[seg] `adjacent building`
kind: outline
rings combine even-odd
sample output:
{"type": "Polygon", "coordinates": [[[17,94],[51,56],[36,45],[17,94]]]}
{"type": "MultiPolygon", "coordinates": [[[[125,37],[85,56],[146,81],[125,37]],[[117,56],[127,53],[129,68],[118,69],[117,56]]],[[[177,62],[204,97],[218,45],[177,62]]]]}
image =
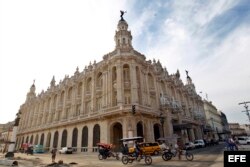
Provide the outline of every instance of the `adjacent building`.
{"type": "Polygon", "coordinates": [[[213,139],[215,140],[219,140],[221,136],[219,134],[223,132],[223,128],[221,116],[221,112],[217,110],[217,108],[213,105],[211,101],[203,100],[204,104],[204,109],[206,117],[206,124],[204,129],[205,131],[205,139],[209,140],[213,139]]]}
{"type": "Polygon", "coordinates": [[[250,124],[244,124],[240,125],[240,128],[245,129],[246,135],[249,136],[250,136],[250,124]]]}
{"type": "Polygon", "coordinates": [[[245,129],[240,127],[239,123],[229,123],[229,126],[231,133],[232,136],[246,136],[246,130],[245,129]]]}
{"type": "Polygon", "coordinates": [[[230,137],[231,133],[229,126],[229,123],[228,123],[226,115],[222,112],[220,112],[221,114],[222,129],[222,131],[217,134],[219,134],[219,138],[222,140],[224,140],[230,137]]]}
{"type": "MultiPolygon", "coordinates": [[[[60,148],[66,146],[74,147],[78,151],[95,151],[97,142],[112,143],[117,146],[120,144],[119,140],[124,137],[143,136],[146,141],[154,141],[161,137],[172,136],[179,136],[185,142],[203,138],[203,128],[206,123],[202,98],[196,93],[195,86],[187,71],[186,84],[181,80],[179,70],[174,74],[169,74],[166,68],[163,68],[159,60],[146,60],[146,56],[134,49],[132,45],[132,36],[127,23],[122,16],[118,23],[115,35],[115,49],[104,56],[102,61],[90,63],[81,73],[77,67],[73,76],[67,76],[57,84],[54,76],[52,79],[50,85],[46,91],[36,94],[36,87],[34,82],[30,88],[25,103],[20,106],[19,112],[21,116],[17,138],[17,149],[23,143],[40,144],[49,149],[53,147],[60,148]],[[134,112],[132,112],[132,106],[134,106],[134,112]]],[[[218,124],[217,114],[213,121],[212,126],[215,131],[221,129],[218,124]]]]}
{"type": "Polygon", "coordinates": [[[8,146],[11,139],[12,133],[14,122],[9,122],[5,124],[0,124],[0,152],[4,152],[3,153],[8,151],[8,146]]]}

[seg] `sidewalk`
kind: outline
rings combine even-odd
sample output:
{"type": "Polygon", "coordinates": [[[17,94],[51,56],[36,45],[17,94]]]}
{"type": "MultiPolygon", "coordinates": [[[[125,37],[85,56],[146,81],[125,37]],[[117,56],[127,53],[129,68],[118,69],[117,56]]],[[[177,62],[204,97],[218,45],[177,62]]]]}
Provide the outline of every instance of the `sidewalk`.
{"type": "MultiPolygon", "coordinates": [[[[151,167],[159,167],[163,166],[174,167],[186,167],[190,166],[195,167],[207,166],[212,167],[223,167],[224,165],[224,157],[223,152],[218,156],[219,155],[208,154],[206,156],[199,154],[195,154],[194,160],[192,161],[188,161],[184,159],[180,160],[176,157],[169,161],[163,161],[161,156],[152,156],[153,161],[152,165],[148,165],[151,167]]],[[[105,160],[99,160],[97,156],[99,154],[97,153],[76,153],[72,154],[57,154],[56,159],[56,163],[60,160],[64,160],[64,163],[69,164],[73,162],[78,163],[75,165],[68,165],[71,167],[123,167],[127,166],[125,165],[120,161],[122,160],[116,160],[116,159],[112,157],[105,160]]],[[[17,159],[19,163],[19,167],[44,167],[52,162],[50,153],[40,154],[28,155],[21,153],[15,153],[15,159],[17,159]]],[[[145,166],[145,165],[144,161],[138,162],[137,163],[136,161],[131,164],[126,165],[130,167],[139,166],[145,166]]],[[[3,166],[0,165],[0,167],[5,167],[3,166]]],[[[1,159],[1,155],[0,153],[0,157],[1,159]]],[[[3,158],[3,153],[2,156],[3,158]]]]}

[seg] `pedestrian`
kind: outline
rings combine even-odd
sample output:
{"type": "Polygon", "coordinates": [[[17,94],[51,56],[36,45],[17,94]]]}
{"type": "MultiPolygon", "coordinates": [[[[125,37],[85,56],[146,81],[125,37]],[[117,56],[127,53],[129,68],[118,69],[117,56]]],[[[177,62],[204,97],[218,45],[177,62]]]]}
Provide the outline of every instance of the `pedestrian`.
{"type": "Polygon", "coordinates": [[[178,140],[176,146],[174,147],[178,147],[176,149],[178,153],[178,157],[180,161],[181,159],[182,152],[184,148],[182,141],[178,140]]]}
{"type": "Polygon", "coordinates": [[[124,146],[122,143],[122,154],[124,155],[128,155],[129,151],[128,144],[124,144],[124,146]]]}
{"type": "Polygon", "coordinates": [[[57,151],[56,148],[53,148],[51,152],[52,156],[52,163],[54,163],[55,162],[56,154],[57,151]]]}

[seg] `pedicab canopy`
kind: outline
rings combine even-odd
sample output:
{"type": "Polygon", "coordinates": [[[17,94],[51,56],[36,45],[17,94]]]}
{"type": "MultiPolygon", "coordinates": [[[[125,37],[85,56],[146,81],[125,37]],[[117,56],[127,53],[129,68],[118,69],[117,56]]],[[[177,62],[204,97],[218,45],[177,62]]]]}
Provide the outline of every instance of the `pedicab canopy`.
{"type": "Polygon", "coordinates": [[[137,141],[135,140],[140,141],[144,140],[143,139],[143,137],[140,136],[136,137],[123,138],[119,140],[123,142],[132,141],[137,141]]]}
{"type": "Polygon", "coordinates": [[[112,148],[113,145],[112,144],[102,143],[97,143],[97,146],[100,147],[107,148],[108,149],[112,148]]]}

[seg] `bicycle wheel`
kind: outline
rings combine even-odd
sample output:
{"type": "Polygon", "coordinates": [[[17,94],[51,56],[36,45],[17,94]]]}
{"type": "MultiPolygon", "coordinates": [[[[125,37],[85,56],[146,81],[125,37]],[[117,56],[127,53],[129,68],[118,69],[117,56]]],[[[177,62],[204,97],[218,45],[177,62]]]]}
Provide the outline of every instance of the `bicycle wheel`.
{"type": "Polygon", "coordinates": [[[152,164],[152,160],[151,156],[145,156],[145,162],[147,165],[151,165],[152,164]]]}
{"type": "Polygon", "coordinates": [[[192,161],[193,159],[193,154],[191,153],[186,153],[186,158],[188,161],[192,161]]]}
{"type": "Polygon", "coordinates": [[[122,163],[126,165],[127,163],[128,165],[129,160],[128,156],[122,156],[122,163]]]}
{"type": "Polygon", "coordinates": [[[162,159],[166,161],[170,160],[172,157],[170,154],[166,153],[162,154],[162,159]]]}
{"type": "Polygon", "coordinates": [[[98,154],[98,156],[99,160],[103,160],[103,156],[100,154],[98,154]]]}

